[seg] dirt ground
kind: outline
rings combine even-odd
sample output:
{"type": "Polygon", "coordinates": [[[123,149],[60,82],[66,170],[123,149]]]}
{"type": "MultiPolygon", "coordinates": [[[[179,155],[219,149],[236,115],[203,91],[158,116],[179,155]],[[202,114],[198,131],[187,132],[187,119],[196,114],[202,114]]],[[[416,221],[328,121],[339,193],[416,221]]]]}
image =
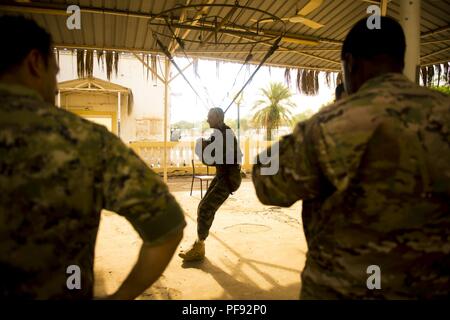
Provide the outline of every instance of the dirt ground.
{"type": "MultiPolygon", "coordinates": [[[[241,300],[256,299],[298,299],[300,287],[300,272],[303,268],[307,248],[301,223],[301,201],[290,208],[284,208],[265,206],[258,201],[251,180],[244,179],[239,190],[227,200],[217,213],[209,237],[206,242],[206,259],[202,262],[183,264],[181,259],[176,254],[161,278],[137,299],[237,299],[241,300]]],[[[113,293],[118,287],[131,269],[136,260],[141,241],[136,232],[126,220],[114,213],[105,211],[102,214],[96,248],[95,267],[95,295],[100,296],[113,293]]],[[[189,195],[191,178],[171,178],[169,182],[169,187],[185,211],[187,223],[184,236],[179,249],[189,247],[196,238],[196,211],[200,198],[199,181],[196,181],[193,196],[189,195]]]]}

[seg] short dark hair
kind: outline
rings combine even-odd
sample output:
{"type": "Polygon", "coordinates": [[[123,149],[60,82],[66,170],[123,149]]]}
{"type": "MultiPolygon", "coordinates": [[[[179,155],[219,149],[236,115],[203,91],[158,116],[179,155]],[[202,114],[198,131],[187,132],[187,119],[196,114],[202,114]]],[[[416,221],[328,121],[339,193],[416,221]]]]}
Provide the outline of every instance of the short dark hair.
{"type": "Polygon", "coordinates": [[[367,25],[368,18],[365,18],[359,21],[352,27],[345,40],[342,47],[341,58],[343,59],[346,53],[351,53],[355,58],[371,59],[381,55],[385,55],[393,59],[393,61],[400,64],[404,64],[406,45],[405,35],[401,26],[397,21],[390,17],[380,16],[380,29],[369,29],[367,25]]]}
{"type": "MultiPolygon", "coordinates": [[[[31,50],[36,49],[45,57],[50,57],[52,44],[52,37],[46,30],[42,28],[33,20],[20,16],[2,15],[4,16],[0,16],[0,38],[5,48],[0,51],[0,74],[3,74],[12,68],[19,65],[25,58],[31,50]]],[[[45,63],[49,62],[45,59],[45,63]]]]}

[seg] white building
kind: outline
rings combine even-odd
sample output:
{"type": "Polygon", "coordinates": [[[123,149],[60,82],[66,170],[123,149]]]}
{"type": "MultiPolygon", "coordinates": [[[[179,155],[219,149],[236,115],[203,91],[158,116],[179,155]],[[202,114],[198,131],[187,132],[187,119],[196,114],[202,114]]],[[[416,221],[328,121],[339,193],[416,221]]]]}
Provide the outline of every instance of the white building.
{"type": "MultiPolygon", "coordinates": [[[[90,120],[106,126],[113,132],[119,135],[122,140],[127,143],[142,140],[163,141],[164,91],[164,85],[159,80],[153,81],[151,75],[147,75],[147,68],[131,54],[120,54],[117,76],[113,71],[110,82],[107,78],[106,70],[99,65],[96,56],[94,60],[93,78],[78,78],[77,69],[77,56],[70,51],[60,51],[59,59],[60,71],[58,78],[61,91],[56,103],[62,107],[90,120]]],[[[164,64],[162,62],[157,65],[158,71],[162,73],[160,67],[164,64]]]]}

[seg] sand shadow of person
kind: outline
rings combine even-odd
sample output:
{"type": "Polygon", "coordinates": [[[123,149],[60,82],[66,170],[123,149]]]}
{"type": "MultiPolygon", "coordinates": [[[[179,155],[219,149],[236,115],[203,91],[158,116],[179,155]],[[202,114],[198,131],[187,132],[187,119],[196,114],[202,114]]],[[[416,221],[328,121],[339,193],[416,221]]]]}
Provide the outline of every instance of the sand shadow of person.
{"type": "MultiPolygon", "coordinates": [[[[232,275],[243,275],[242,268],[243,264],[240,263],[234,266],[234,268],[231,272],[227,272],[215,265],[206,257],[203,261],[195,262],[183,262],[182,267],[184,269],[188,269],[193,268],[198,269],[210,274],[219,285],[223,288],[224,294],[214,299],[225,300],[231,299],[236,300],[287,300],[298,299],[299,295],[300,285],[299,283],[294,283],[287,286],[273,286],[270,290],[265,290],[258,286],[258,284],[248,278],[248,281],[239,281],[232,275]]],[[[272,278],[269,275],[265,274],[264,277],[272,278]]],[[[275,278],[273,282],[276,283],[275,278]]]]}

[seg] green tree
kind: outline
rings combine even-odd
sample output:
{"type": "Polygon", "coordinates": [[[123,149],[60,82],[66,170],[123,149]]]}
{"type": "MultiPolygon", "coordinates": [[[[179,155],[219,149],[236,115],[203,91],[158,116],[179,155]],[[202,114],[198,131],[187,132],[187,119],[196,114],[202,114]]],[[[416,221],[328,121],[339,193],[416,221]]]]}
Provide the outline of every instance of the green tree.
{"type": "Polygon", "coordinates": [[[313,115],[314,115],[314,112],[311,110],[309,109],[295,115],[293,118],[293,126],[294,126],[298,123],[308,119],[313,115]]]}
{"type": "Polygon", "coordinates": [[[195,124],[191,122],[185,121],[180,121],[172,124],[172,128],[183,129],[193,129],[195,126],[195,124]]]}
{"type": "Polygon", "coordinates": [[[204,131],[210,128],[210,127],[207,121],[206,120],[202,120],[204,121],[201,121],[201,127],[202,131],[204,131]]]}
{"type": "Polygon", "coordinates": [[[448,95],[450,95],[450,86],[438,86],[440,87],[434,86],[436,87],[432,87],[432,89],[439,91],[448,95]]]}
{"type": "Polygon", "coordinates": [[[295,107],[295,105],[291,100],[292,95],[288,87],[287,87],[281,83],[270,83],[268,89],[262,88],[260,89],[262,98],[256,101],[252,109],[255,113],[252,119],[252,123],[258,128],[266,128],[266,141],[272,141],[272,130],[277,128],[282,125],[292,125],[292,118],[291,109],[295,107]]]}
{"type": "MultiPolygon", "coordinates": [[[[245,118],[241,118],[243,119],[240,119],[240,129],[243,131],[245,131],[249,129],[249,120],[245,118]]],[[[225,119],[225,122],[231,129],[236,130],[237,130],[237,119],[225,119]]]]}

